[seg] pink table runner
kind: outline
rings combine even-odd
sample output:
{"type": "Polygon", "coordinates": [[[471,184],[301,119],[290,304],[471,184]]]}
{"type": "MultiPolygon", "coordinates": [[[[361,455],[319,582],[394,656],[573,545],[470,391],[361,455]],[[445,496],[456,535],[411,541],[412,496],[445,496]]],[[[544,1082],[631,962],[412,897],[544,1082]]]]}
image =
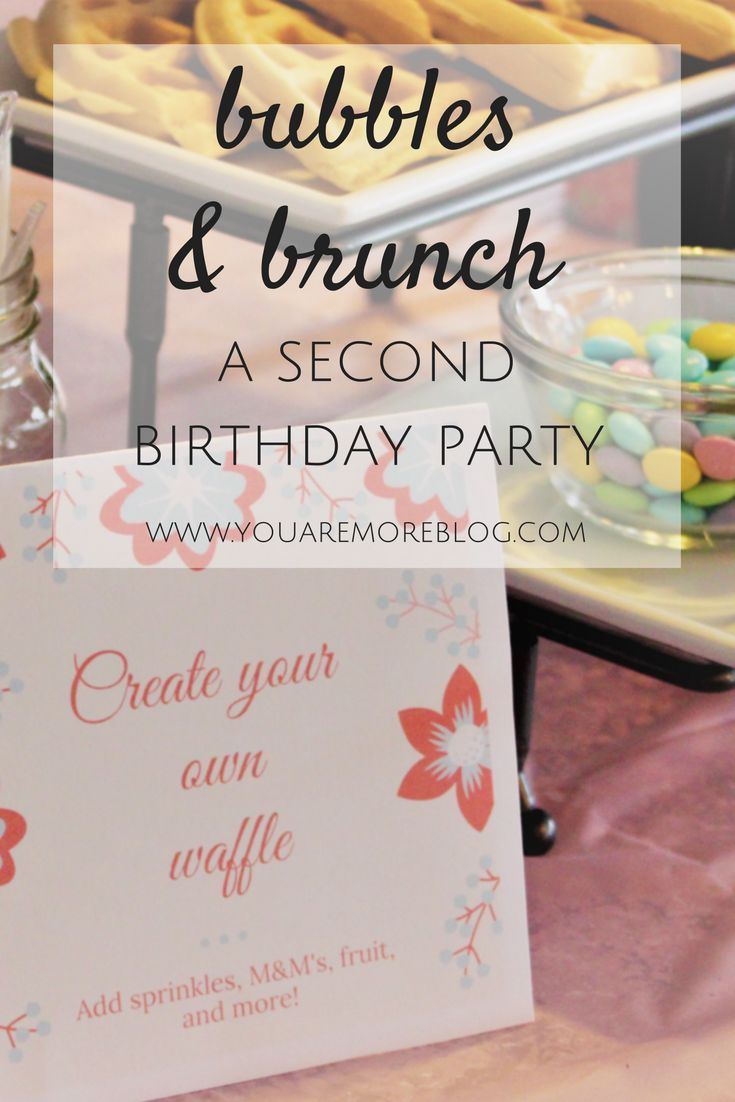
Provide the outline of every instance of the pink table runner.
{"type": "Polygon", "coordinates": [[[735,768],[735,696],[697,697],[550,645],[542,649],[534,754],[538,786],[558,817],[559,843],[549,857],[526,861],[537,1017],[532,1025],[454,1043],[356,1061],[187,1096],[187,1102],[451,1102],[731,1102],[735,1097],[735,838],[732,827],[735,768]]]}

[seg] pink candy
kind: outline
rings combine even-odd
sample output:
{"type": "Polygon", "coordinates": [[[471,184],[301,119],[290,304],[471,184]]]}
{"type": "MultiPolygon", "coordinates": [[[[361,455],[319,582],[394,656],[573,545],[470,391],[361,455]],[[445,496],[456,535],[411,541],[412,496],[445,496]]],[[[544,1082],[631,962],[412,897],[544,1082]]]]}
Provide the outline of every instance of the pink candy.
{"type": "Polygon", "coordinates": [[[655,420],[652,429],[655,440],[659,446],[676,448],[689,453],[693,452],[695,446],[701,438],[701,433],[694,423],[670,414],[659,417],[655,420]]]}
{"type": "Polygon", "coordinates": [[[595,450],[594,457],[601,472],[609,479],[623,486],[634,488],[643,484],[645,477],[640,459],[636,456],[614,445],[606,445],[595,450]]]}
{"type": "Polygon", "coordinates": [[[703,472],[708,478],[719,481],[727,481],[735,479],[735,440],[727,437],[719,436],[711,436],[700,439],[694,447],[694,455],[703,472]]]}
{"type": "Polygon", "coordinates": [[[653,378],[653,373],[650,365],[647,361],[637,358],[624,358],[613,363],[612,370],[619,374],[640,378],[653,378]]]}

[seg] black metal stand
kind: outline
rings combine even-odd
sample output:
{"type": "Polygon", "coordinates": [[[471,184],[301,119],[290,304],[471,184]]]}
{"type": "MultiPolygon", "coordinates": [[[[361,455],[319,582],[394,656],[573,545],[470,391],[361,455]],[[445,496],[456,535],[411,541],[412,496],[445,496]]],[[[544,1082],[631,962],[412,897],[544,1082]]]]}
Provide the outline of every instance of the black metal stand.
{"type": "MultiPolygon", "coordinates": [[[[641,226],[642,244],[676,244],[656,222],[657,203],[648,201],[650,187],[660,187],[662,156],[669,156],[672,181],[679,175],[679,139],[681,135],[682,243],[723,247],[735,247],[735,220],[731,206],[735,172],[735,101],[684,120],[680,131],[675,127],[629,137],[608,149],[595,150],[568,165],[563,156],[528,175],[410,210],[372,227],[354,227],[337,243],[348,252],[368,237],[376,242],[404,237],[419,228],[450,219],[524,191],[540,187],[627,156],[641,157],[640,201],[648,216],[641,226]],[[652,149],[656,150],[656,181],[648,170],[652,149]]],[[[538,639],[543,637],[669,683],[698,691],[713,692],[735,689],[735,670],[688,657],[513,592],[509,594],[513,659],[513,683],[524,849],[529,856],[547,853],[555,841],[555,820],[536,804],[523,771],[531,743],[534,688],[538,639]]],[[[174,214],[189,220],[197,204],[171,189],[151,184],[144,200],[136,200],[131,235],[127,324],[126,334],[131,354],[128,442],[136,444],[137,425],[153,420],[155,413],[158,356],[165,329],[169,234],[163,218],[174,214]]],[[[64,158],[54,164],[51,150],[15,136],[12,149],[16,166],[58,178],[129,202],[135,193],[130,181],[118,172],[64,158]]],[[[257,217],[246,220],[224,214],[218,229],[243,237],[261,238],[264,227],[257,217]]]]}
{"type": "Polygon", "coordinates": [[[519,777],[523,847],[525,856],[540,856],[548,852],[555,843],[556,827],[553,817],[537,806],[524,770],[530,747],[532,730],[534,697],[538,650],[538,635],[535,629],[516,613],[510,613],[510,634],[512,655],[514,714],[519,777]]]}
{"type": "Polygon", "coordinates": [[[524,773],[524,767],[531,747],[534,697],[538,644],[541,637],[672,685],[698,692],[716,693],[735,690],[735,669],[715,663],[695,659],[634,636],[574,615],[563,609],[510,592],[508,599],[510,619],[513,672],[514,709],[520,789],[524,853],[528,856],[541,856],[552,848],[556,835],[556,825],[551,815],[537,805],[524,773]]]}
{"type": "Polygon", "coordinates": [[[165,210],[157,201],[146,200],[137,205],[131,231],[126,336],[131,355],[131,379],[129,395],[128,446],[133,447],[137,445],[137,425],[155,422],[158,358],[165,330],[169,255],[169,231],[164,222],[165,210]]]}

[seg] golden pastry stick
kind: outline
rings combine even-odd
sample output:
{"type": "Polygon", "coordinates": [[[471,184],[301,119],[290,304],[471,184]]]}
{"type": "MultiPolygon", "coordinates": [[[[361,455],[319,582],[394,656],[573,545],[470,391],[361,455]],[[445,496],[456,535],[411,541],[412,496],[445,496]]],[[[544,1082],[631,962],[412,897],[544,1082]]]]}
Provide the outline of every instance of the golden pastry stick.
{"type": "Polygon", "coordinates": [[[308,7],[327,18],[348,27],[369,41],[387,44],[412,43],[427,43],[432,39],[429,18],[417,0],[304,0],[308,7]]]}
{"type": "Polygon", "coordinates": [[[436,36],[447,41],[464,44],[481,43],[535,44],[544,43],[567,45],[575,40],[543,19],[538,12],[514,3],[510,0],[421,0],[431,22],[431,28],[436,36]]]}
{"type": "Polygon", "coordinates": [[[528,9],[506,0],[429,0],[423,0],[437,37],[459,42],[505,46],[524,44],[526,50],[487,50],[480,60],[490,72],[539,101],[560,110],[574,110],[613,96],[650,87],[660,82],[662,71],[661,51],[640,39],[602,28],[596,28],[546,12],[528,9]]]}
{"type": "Polygon", "coordinates": [[[735,52],[735,15],[723,6],[704,0],[582,0],[585,14],[597,17],[651,41],[661,43],[680,43],[683,51],[706,60],[718,60],[735,52]]]}

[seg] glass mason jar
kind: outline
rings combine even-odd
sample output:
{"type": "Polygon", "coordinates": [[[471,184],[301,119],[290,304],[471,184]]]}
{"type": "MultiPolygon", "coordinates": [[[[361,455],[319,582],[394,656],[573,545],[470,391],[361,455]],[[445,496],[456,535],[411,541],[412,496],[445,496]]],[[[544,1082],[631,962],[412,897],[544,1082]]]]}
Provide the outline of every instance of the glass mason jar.
{"type": "Polygon", "coordinates": [[[0,465],[50,458],[54,453],[54,429],[57,451],[63,443],[65,428],[62,397],[50,363],[37,344],[37,331],[40,320],[40,308],[37,301],[39,286],[34,270],[34,253],[30,249],[23,262],[15,272],[0,280],[0,465]]]}

